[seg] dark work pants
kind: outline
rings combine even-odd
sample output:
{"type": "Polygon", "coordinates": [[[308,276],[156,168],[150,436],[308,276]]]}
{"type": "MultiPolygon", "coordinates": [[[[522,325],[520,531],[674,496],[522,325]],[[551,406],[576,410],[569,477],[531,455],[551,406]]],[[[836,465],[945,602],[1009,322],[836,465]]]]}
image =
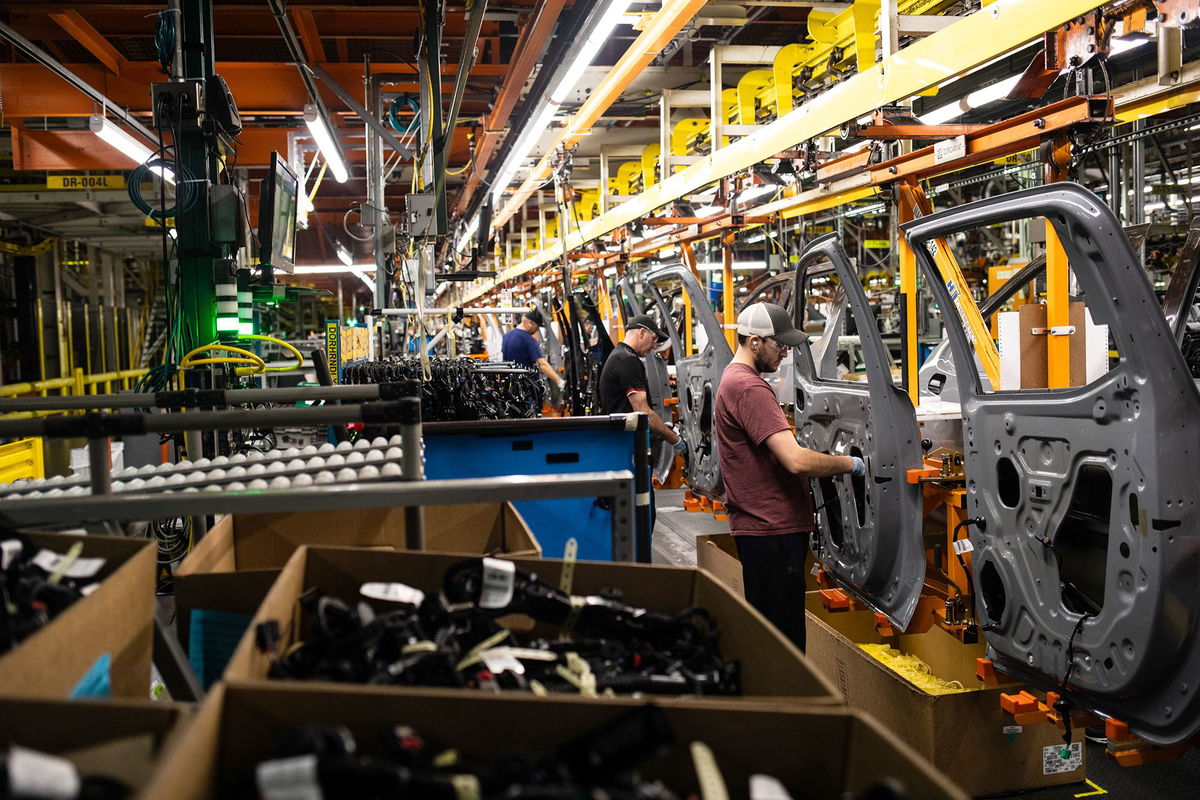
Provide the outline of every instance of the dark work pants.
{"type": "Polygon", "coordinates": [[[777,535],[739,535],[734,537],[743,571],[743,584],[747,600],[801,650],[805,651],[805,595],[806,581],[804,571],[808,547],[809,533],[794,533],[777,535]]]}

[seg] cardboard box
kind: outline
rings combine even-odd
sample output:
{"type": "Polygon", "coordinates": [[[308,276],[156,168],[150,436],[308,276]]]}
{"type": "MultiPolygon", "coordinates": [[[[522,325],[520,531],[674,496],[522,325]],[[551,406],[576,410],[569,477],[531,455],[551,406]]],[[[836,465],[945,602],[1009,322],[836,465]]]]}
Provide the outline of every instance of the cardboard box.
{"type": "MultiPolygon", "coordinates": [[[[455,747],[465,759],[494,763],[502,755],[540,756],[640,705],[635,699],[614,699],[602,704],[568,697],[501,696],[422,690],[383,693],[374,687],[233,682],[219,686],[207,699],[186,732],[169,751],[150,786],[139,797],[143,800],[203,800],[234,795],[234,787],[247,785],[275,736],[288,726],[303,723],[341,724],[350,730],[363,754],[383,756],[380,732],[394,724],[412,725],[425,740],[440,749],[455,747]]],[[[645,779],[661,779],[682,792],[699,793],[689,744],[701,740],[711,748],[732,798],[747,798],[749,777],[757,772],[771,775],[789,787],[794,797],[831,798],[859,795],[866,787],[887,776],[899,780],[912,797],[924,800],[966,800],[965,795],[912,751],[862,715],[836,706],[770,708],[716,701],[662,706],[676,741],[669,752],[642,768],[645,779]]]]}
{"type": "Polygon", "coordinates": [[[94,701],[82,700],[38,700],[0,697],[0,745],[14,745],[67,759],[75,764],[81,775],[103,776],[119,780],[137,792],[148,783],[168,742],[181,731],[189,714],[188,706],[164,702],[121,700],[94,701]]]}
{"type": "MultiPolygon", "coordinates": [[[[654,611],[677,612],[696,605],[709,611],[719,628],[721,656],[740,661],[744,696],[837,703],[831,683],[813,672],[800,652],[747,603],[701,570],[638,564],[579,562],[574,568],[573,594],[596,594],[609,587],[622,590],[625,602],[654,611]]],[[[285,652],[295,640],[300,626],[296,601],[302,592],[313,587],[336,597],[356,598],[364,581],[399,581],[428,593],[440,592],[445,570],[460,561],[460,556],[419,553],[393,553],[342,548],[304,548],[296,552],[263,602],[229,664],[226,679],[262,679],[268,675],[269,659],[255,647],[254,628],[261,622],[276,620],[280,627],[279,652],[285,652]]],[[[558,585],[563,561],[514,559],[519,568],[534,573],[551,585],[558,585]]]]}
{"type": "MultiPolygon", "coordinates": [[[[816,668],[835,681],[850,707],[868,713],[972,795],[997,794],[1083,781],[1086,767],[1082,731],[1077,732],[1073,747],[1079,751],[1078,768],[1060,772],[1047,771],[1066,766],[1053,754],[1063,747],[1062,733],[1047,723],[1010,729],[1011,719],[1000,710],[999,693],[1016,691],[1019,687],[991,688],[962,693],[935,695],[924,692],[857,646],[861,643],[885,642],[875,631],[871,611],[826,612],[816,594],[808,595],[806,655],[816,668]],[[1045,763],[1047,747],[1050,766],[1045,763]]],[[[891,644],[903,652],[918,656],[932,668],[933,674],[946,680],[956,680],[969,689],[981,685],[975,675],[975,659],[984,655],[985,644],[965,646],[947,632],[936,627],[924,633],[898,636],[891,644]]]]}
{"type": "MultiPolygon", "coordinates": [[[[252,615],[291,555],[301,546],[315,544],[405,550],[404,508],[350,510],[285,514],[227,515],[210,530],[174,573],[176,608],[181,642],[188,647],[190,611],[201,609],[252,615]]],[[[540,545],[519,513],[508,503],[431,506],[425,509],[426,550],[474,555],[500,553],[533,558],[541,557],[540,545]]]]}
{"type": "MultiPolygon", "coordinates": [[[[738,555],[736,543],[732,534],[723,533],[696,536],[697,565],[708,571],[734,593],[741,597],[745,596],[741,564],[738,555]]],[[[810,550],[806,558],[805,567],[806,591],[815,591],[818,587],[812,571],[815,561],[810,550]]]]}
{"type": "Polygon", "coordinates": [[[79,600],[59,616],[8,653],[0,656],[0,691],[11,696],[50,698],[74,696],[111,696],[143,699],[149,696],[152,649],[156,558],[155,547],[149,540],[61,533],[26,533],[32,544],[64,555],[76,541],[84,544],[81,558],[102,558],[106,561],[95,577],[102,582],[93,593],[79,600]]]}

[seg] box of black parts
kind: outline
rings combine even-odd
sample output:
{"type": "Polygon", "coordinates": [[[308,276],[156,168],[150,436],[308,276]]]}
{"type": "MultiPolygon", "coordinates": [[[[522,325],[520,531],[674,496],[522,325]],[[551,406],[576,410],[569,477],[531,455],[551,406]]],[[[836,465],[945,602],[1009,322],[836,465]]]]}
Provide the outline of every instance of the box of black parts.
{"type": "Polygon", "coordinates": [[[38,798],[131,798],[148,784],[165,746],[183,727],[190,710],[184,705],[144,700],[40,700],[0,697],[0,743],[6,748],[0,762],[0,796],[38,798]]]}
{"type": "Polygon", "coordinates": [[[746,698],[837,703],[832,685],[809,667],[801,653],[750,606],[701,570],[650,565],[517,559],[468,559],[447,555],[307,547],[296,552],[268,594],[228,666],[227,679],[259,679],[269,676],[385,684],[588,692],[599,694],[641,692],[658,695],[739,695],[746,698]]]}
{"type": "Polygon", "coordinates": [[[37,697],[114,697],[149,698],[155,585],[155,546],[146,540],[64,533],[0,533],[10,610],[5,619],[5,640],[18,640],[14,647],[0,655],[0,690],[9,696],[37,697]],[[17,592],[29,594],[24,599],[16,597],[17,592]]]}
{"type": "MultiPolygon", "coordinates": [[[[216,681],[249,620],[284,565],[297,548],[307,544],[405,550],[404,508],[386,509],[352,509],[322,512],[229,515],[221,519],[203,538],[174,573],[178,631],[198,676],[206,687],[216,681]]],[[[541,556],[541,547],[521,515],[508,502],[429,507],[424,510],[426,551],[471,554],[501,553],[534,558],[541,556]]]]}
{"type": "Polygon", "coordinates": [[[1016,727],[1000,708],[999,693],[1019,691],[1020,686],[986,687],[975,677],[975,661],[985,653],[985,644],[963,645],[956,637],[936,626],[922,633],[904,634],[885,639],[875,630],[874,615],[870,610],[829,612],[822,607],[818,592],[807,596],[807,655],[814,666],[837,684],[850,707],[868,713],[972,795],[991,795],[1082,781],[1085,777],[1083,731],[1076,731],[1073,744],[1066,748],[1059,730],[1047,723],[1016,727]]]}
{"type": "MultiPolygon", "coordinates": [[[[698,796],[701,786],[696,763],[712,764],[732,799],[751,797],[750,787],[778,786],[772,797],[825,798],[904,797],[926,800],[966,800],[966,796],[910,749],[862,714],[836,706],[773,708],[715,701],[707,705],[650,705],[628,698],[597,704],[570,697],[501,696],[426,690],[381,693],[376,687],[292,685],[234,681],[220,685],[207,698],[184,735],[171,748],[140,800],[208,800],[219,797],[446,796],[602,796],[635,796],[631,789],[659,781],[662,788],[643,797],[698,796]]],[[[703,796],[726,796],[710,788],[703,796]]]]}

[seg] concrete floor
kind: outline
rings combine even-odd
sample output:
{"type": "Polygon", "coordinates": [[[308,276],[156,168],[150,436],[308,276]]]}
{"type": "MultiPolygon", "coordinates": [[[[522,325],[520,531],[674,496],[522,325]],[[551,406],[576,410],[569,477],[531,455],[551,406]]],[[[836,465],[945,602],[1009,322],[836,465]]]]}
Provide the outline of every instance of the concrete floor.
{"type": "Polygon", "coordinates": [[[652,544],[652,563],[681,566],[696,566],[696,537],[700,535],[729,532],[728,522],[715,520],[710,513],[690,512],[683,510],[684,489],[655,491],[655,500],[657,514],[652,544]]]}

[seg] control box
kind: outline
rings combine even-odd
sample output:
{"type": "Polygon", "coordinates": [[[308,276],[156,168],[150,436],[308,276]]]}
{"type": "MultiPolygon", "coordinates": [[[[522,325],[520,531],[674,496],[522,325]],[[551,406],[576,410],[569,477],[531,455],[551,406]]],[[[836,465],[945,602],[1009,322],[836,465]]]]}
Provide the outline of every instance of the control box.
{"type": "Polygon", "coordinates": [[[198,79],[179,81],[161,82],[152,84],[152,98],[153,120],[155,127],[161,130],[193,130],[199,127],[201,114],[205,111],[205,100],[204,83],[198,79]]]}

